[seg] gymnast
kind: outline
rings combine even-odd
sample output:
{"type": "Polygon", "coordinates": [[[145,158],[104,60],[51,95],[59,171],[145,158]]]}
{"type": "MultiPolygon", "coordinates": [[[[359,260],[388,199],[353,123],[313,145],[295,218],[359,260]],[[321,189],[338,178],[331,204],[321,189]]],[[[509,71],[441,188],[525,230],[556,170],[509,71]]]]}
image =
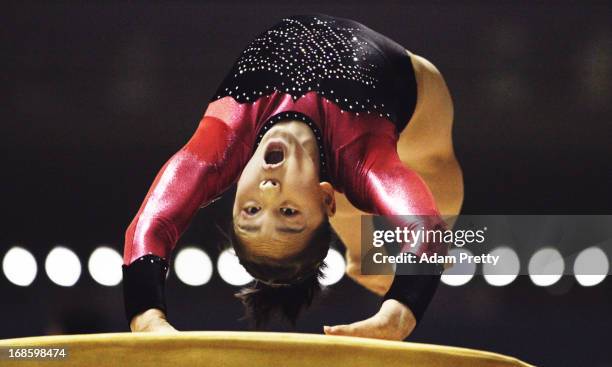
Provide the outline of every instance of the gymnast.
{"type": "MultiPolygon", "coordinates": [[[[346,325],[323,326],[325,335],[350,335],[403,341],[420,321],[439,283],[441,269],[417,275],[362,275],[360,271],[360,235],[361,215],[415,215],[399,221],[408,228],[448,228],[441,215],[458,215],[463,199],[462,173],[453,151],[452,136],[453,104],[445,82],[436,66],[390,39],[355,21],[321,14],[288,16],[259,35],[244,49],[210,101],[197,128],[190,140],[162,166],[125,235],[123,278],[126,315],[132,331],[177,331],[166,321],[165,282],[172,250],[200,207],[205,207],[236,183],[236,191],[228,237],[242,265],[255,280],[236,294],[258,327],[276,314],[293,322],[321,289],[319,281],[330,244],[339,239],[346,247],[347,275],[383,298],[379,312],[367,319],[346,325]]],[[[407,250],[419,256],[424,253],[445,255],[447,249],[441,244],[423,242],[407,250]]]]}

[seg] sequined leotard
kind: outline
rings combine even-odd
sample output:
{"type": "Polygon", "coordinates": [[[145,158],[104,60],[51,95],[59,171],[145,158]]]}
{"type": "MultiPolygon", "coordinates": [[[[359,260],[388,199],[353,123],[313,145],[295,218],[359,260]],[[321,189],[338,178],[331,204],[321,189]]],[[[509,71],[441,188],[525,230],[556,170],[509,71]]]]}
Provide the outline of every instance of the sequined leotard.
{"type": "MultiPolygon", "coordinates": [[[[430,228],[442,225],[432,194],[420,177],[401,162],[397,153],[396,144],[399,134],[409,121],[416,104],[416,82],[410,59],[402,46],[359,23],[345,19],[318,14],[288,17],[256,37],[241,54],[211,100],[193,137],[160,170],[139,210],[126,232],[124,255],[124,292],[128,319],[147,308],[159,308],[165,311],[164,284],[170,255],[181,235],[198,209],[208,204],[235,183],[263,135],[276,122],[288,119],[301,120],[310,125],[319,141],[323,179],[330,181],[336,190],[344,193],[354,206],[363,211],[381,215],[421,214],[424,220],[401,223],[410,228],[421,226],[430,228]]],[[[395,298],[405,303],[420,317],[419,303],[432,297],[422,295],[435,289],[436,281],[428,281],[428,291],[420,290],[423,286],[397,276],[386,298],[395,298]],[[412,300],[405,298],[409,287],[411,294],[412,300]]],[[[446,251],[442,246],[424,243],[410,250],[417,253],[446,251]]]]}

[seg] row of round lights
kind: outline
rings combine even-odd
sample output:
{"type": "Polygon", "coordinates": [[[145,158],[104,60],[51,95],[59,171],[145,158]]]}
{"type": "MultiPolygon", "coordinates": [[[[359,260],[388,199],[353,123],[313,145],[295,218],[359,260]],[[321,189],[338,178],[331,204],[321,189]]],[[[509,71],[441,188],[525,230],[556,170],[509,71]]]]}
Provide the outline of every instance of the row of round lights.
{"type": "MultiPolygon", "coordinates": [[[[531,257],[527,266],[528,273],[533,284],[543,287],[551,286],[558,282],[564,273],[566,264],[561,254],[556,248],[546,247],[538,250],[531,257]]],[[[609,262],[605,253],[601,248],[594,246],[582,250],[575,259],[573,265],[573,273],[578,283],[585,287],[595,286],[604,280],[609,270],[609,262]]],[[[501,246],[488,253],[493,256],[500,256],[497,264],[484,263],[482,271],[485,281],[490,285],[499,287],[508,285],[514,281],[519,274],[521,265],[517,253],[509,247],[501,246]]],[[[475,275],[477,266],[473,261],[446,270],[440,279],[443,283],[450,286],[460,286],[469,282],[475,275]]],[[[472,252],[464,248],[455,248],[449,251],[449,255],[458,258],[462,252],[471,257],[472,252]]]]}
{"type": "MultiPolygon", "coordinates": [[[[174,260],[174,270],[178,278],[184,283],[191,286],[200,286],[209,282],[213,275],[213,264],[209,256],[199,248],[190,246],[179,251],[174,260]]],[[[58,285],[68,287],[75,285],[81,276],[82,270],[81,263],[77,255],[67,247],[57,246],[50,251],[45,260],[45,271],[50,280],[58,285]]],[[[561,279],[565,269],[565,262],[558,250],[548,247],[539,250],[531,256],[528,266],[528,272],[533,283],[538,286],[551,286],[561,279]]],[[[116,286],[122,281],[121,267],[123,259],[116,250],[107,246],[101,246],[94,250],[88,260],[88,270],[94,280],[103,286],[116,286]]],[[[574,261],[573,269],[577,282],[585,287],[597,285],[604,280],[609,270],[609,262],[605,252],[598,247],[591,247],[581,251],[574,261]]],[[[19,286],[29,286],[36,278],[38,267],[34,256],[23,247],[15,246],[8,250],[3,259],[2,266],[6,278],[12,283],[19,286]]],[[[499,247],[488,253],[500,259],[497,265],[483,264],[484,281],[493,286],[506,286],[513,282],[519,274],[520,268],[519,258],[515,251],[508,247],[499,247]]],[[[253,279],[240,263],[232,249],[226,249],[219,255],[216,267],[221,278],[227,283],[234,286],[243,286],[253,279]]],[[[328,266],[324,271],[325,276],[320,282],[325,285],[332,285],[341,280],[344,275],[346,264],[343,256],[336,249],[330,249],[325,260],[328,266]]],[[[476,264],[472,262],[452,267],[446,270],[441,279],[444,284],[451,286],[460,286],[469,282],[476,274],[476,264]]],[[[472,254],[467,248],[455,248],[448,252],[450,256],[459,257],[461,253],[472,254]]]]}
{"type": "MultiPolygon", "coordinates": [[[[213,264],[210,258],[202,249],[192,246],[188,246],[178,252],[174,260],[174,265],[173,269],[177,277],[184,283],[191,286],[200,286],[209,282],[213,275],[213,264]]],[[[74,286],[81,277],[82,269],[81,262],[76,254],[66,246],[57,246],[48,253],[44,263],[45,272],[51,281],[58,285],[66,287],[74,286]]],[[[100,246],[93,251],[88,260],[87,267],[92,278],[98,283],[105,286],[116,286],[121,282],[122,278],[121,266],[123,262],[121,255],[114,249],[108,246],[100,246]]],[[[15,246],[7,251],[2,262],[2,269],[7,279],[12,283],[19,286],[28,286],[32,284],[38,274],[38,266],[35,258],[26,248],[15,246]]],[[[221,278],[230,285],[239,286],[245,285],[253,279],[239,262],[237,257],[232,249],[226,249],[218,257],[216,267],[221,278]]],[[[323,272],[325,276],[320,282],[325,285],[332,285],[341,280],[344,275],[346,264],[342,255],[336,249],[330,249],[325,259],[328,266],[323,272]]]]}

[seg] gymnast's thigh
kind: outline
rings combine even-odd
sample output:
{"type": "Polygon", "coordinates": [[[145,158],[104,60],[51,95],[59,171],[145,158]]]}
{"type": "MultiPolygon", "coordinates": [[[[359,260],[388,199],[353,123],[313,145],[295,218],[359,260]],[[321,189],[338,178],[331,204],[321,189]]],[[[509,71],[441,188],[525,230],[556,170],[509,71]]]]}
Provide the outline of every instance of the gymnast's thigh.
{"type": "Polygon", "coordinates": [[[454,152],[453,141],[453,102],[449,91],[442,75],[434,65],[424,58],[407,51],[411,58],[416,78],[418,91],[416,108],[406,127],[400,132],[397,147],[398,154],[403,163],[409,168],[415,171],[423,178],[433,194],[438,208],[443,215],[456,215],[460,212],[464,194],[463,179],[462,171],[454,152]]]}

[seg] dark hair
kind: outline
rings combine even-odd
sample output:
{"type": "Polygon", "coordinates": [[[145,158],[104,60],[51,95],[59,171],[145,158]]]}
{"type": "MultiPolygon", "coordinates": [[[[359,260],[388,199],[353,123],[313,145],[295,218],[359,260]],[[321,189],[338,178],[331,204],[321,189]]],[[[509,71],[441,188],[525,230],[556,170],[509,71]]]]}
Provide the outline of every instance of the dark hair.
{"type": "Polygon", "coordinates": [[[301,311],[311,305],[313,298],[324,289],[318,280],[323,277],[323,270],[326,266],[324,260],[331,245],[336,242],[338,238],[326,215],[324,220],[314,231],[304,249],[298,253],[286,259],[276,260],[250,254],[237,236],[233,227],[228,231],[230,241],[241,263],[250,274],[255,278],[249,287],[243,288],[234,295],[241,300],[245,308],[245,317],[252,321],[256,329],[266,324],[272,317],[277,316],[288,321],[294,326],[301,311]]]}

